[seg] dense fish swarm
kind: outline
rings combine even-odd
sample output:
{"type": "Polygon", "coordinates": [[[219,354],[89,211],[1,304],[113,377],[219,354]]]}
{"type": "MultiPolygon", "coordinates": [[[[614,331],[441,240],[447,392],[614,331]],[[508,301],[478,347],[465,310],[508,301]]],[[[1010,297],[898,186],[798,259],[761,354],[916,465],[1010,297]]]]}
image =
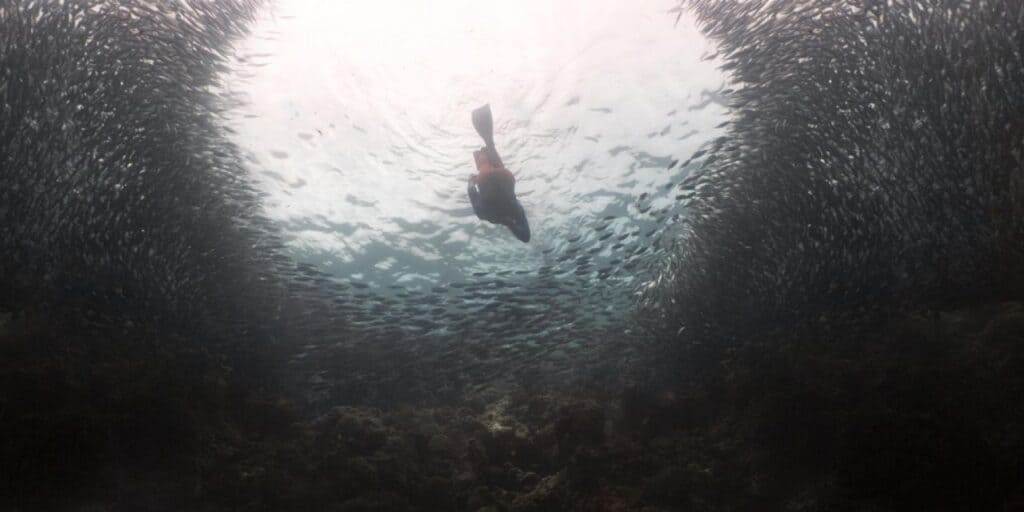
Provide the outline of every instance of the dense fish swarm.
{"type": "Polygon", "coordinates": [[[0,306],[9,311],[51,307],[75,311],[100,323],[134,322],[177,329],[198,328],[213,319],[234,319],[218,329],[229,330],[265,323],[253,310],[256,296],[269,294],[272,284],[258,274],[270,272],[268,243],[275,237],[269,224],[260,222],[256,192],[248,187],[234,150],[218,128],[219,100],[212,92],[227,44],[241,33],[256,7],[253,1],[156,3],[74,0],[6,3],[0,7],[0,145],[3,185],[0,189],[0,275],[5,281],[0,306]]]}
{"type": "MultiPolygon", "coordinates": [[[[259,192],[253,189],[239,152],[227,139],[221,118],[233,99],[223,95],[219,75],[233,56],[232,41],[245,31],[260,1],[162,3],[83,1],[62,2],[15,2],[0,8],[0,66],[4,115],[0,127],[4,186],[0,192],[0,275],[5,280],[0,309],[17,313],[29,308],[102,330],[136,329],[180,333],[202,345],[220,344],[243,356],[261,344],[279,344],[292,354],[291,374],[305,389],[333,387],[325,400],[361,401],[454,393],[467,384],[485,384],[501,375],[519,380],[535,378],[541,365],[562,379],[575,367],[625,360],[634,331],[619,325],[629,315],[629,295],[621,291],[645,269],[667,210],[650,207],[601,218],[544,251],[545,264],[529,271],[492,270],[467,280],[418,289],[384,288],[375,283],[337,277],[291,260],[274,224],[262,216],[259,192]],[[620,357],[608,358],[594,346],[611,335],[620,357]],[[645,216],[642,222],[631,222],[630,215],[645,216]]],[[[640,155],[637,165],[664,167],[665,162],[640,155]]]]}
{"type": "Polygon", "coordinates": [[[35,510],[79,508],[84,497],[122,494],[133,508],[150,508],[155,501],[171,508],[189,493],[156,473],[191,467],[211,442],[210,427],[244,409],[271,381],[269,350],[287,325],[281,299],[289,292],[274,256],[275,228],[259,216],[258,194],[249,187],[235,151],[218,126],[221,102],[213,92],[229,43],[241,34],[257,6],[251,1],[184,2],[57,0],[0,2],[0,362],[0,458],[5,469],[0,488],[0,509],[35,510]],[[140,490],[152,483],[164,491],[140,490]]]}
{"type": "Polygon", "coordinates": [[[632,322],[629,284],[648,267],[643,255],[652,253],[644,234],[626,233],[617,236],[628,240],[624,254],[619,254],[597,234],[584,241],[578,234],[552,254],[550,263],[535,270],[481,272],[466,281],[456,281],[422,289],[407,289],[397,284],[385,289],[349,279],[335,278],[301,263],[299,281],[308,285],[307,295],[333,289],[334,298],[304,310],[304,330],[310,334],[290,362],[293,372],[310,376],[305,389],[316,390],[314,401],[325,405],[341,403],[388,403],[409,398],[453,400],[469,389],[512,383],[600,382],[615,386],[619,372],[629,365],[643,331],[632,322]]]}
{"type": "MultiPolygon", "coordinates": [[[[221,95],[220,75],[261,1],[171,2],[84,0],[24,1],[0,4],[0,154],[3,185],[0,189],[0,388],[0,462],[17,469],[0,484],[0,503],[20,509],[60,509],[94,500],[139,508],[187,509],[210,495],[229,494],[235,472],[213,491],[195,490],[216,480],[220,464],[234,465],[232,451],[296,419],[287,407],[276,404],[285,382],[299,385],[297,391],[320,408],[346,403],[389,404],[400,398],[454,398],[463,390],[509,379],[536,385],[579,378],[610,380],[633,349],[636,333],[616,322],[628,316],[630,295],[621,293],[656,251],[667,209],[643,201],[636,210],[605,217],[545,251],[545,265],[527,272],[493,271],[427,289],[387,289],[351,278],[339,279],[288,258],[277,227],[261,215],[260,193],[252,188],[238,151],[227,139],[221,119],[232,99],[221,95]],[[650,215],[641,224],[627,222],[632,214],[650,215]]],[[[663,167],[666,162],[647,160],[639,165],[663,167]]]]}
{"type": "Polygon", "coordinates": [[[674,169],[685,177],[543,250],[545,263],[537,269],[483,271],[468,281],[391,288],[293,263],[224,133],[218,77],[259,1],[17,1],[0,4],[0,440],[0,508],[14,510],[819,510],[1016,509],[1023,503],[1024,419],[1018,400],[1024,386],[1024,308],[1018,303],[977,306],[931,316],[899,316],[902,310],[941,309],[1022,297],[1024,244],[1021,171],[1024,154],[1024,5],[1019,2],[690,2],[736,83],[736,91],[720,91],[734,110],[727,134],[682,163],[637,156],[638,166],[674,169]],[[836,335],[836,318],[878,319],[886,328],[861,338],[836,335]],[[690,358],[669,358],[648,339],[691,342],[690,358]],[[675,378],[644,380],[651,359],[675,378]],[[643,316],[633,318],[630,290],[636,288],[643,316]],[[650,279],[652,267],[667,257],[667,267],[650,279]]]}
{"type": "Polygon", "coordinates": [[[944,308],[971,302],[1019,297],[1024,275],[1024,3],[1013,1],[953,2],[816,1],[696,1],[683,3],[696,13],[705,33],[720,46],[719,57],[735,83],[728,102],[733,117],[726,134],[693,156],[700,168],[678,184],[686,207],[685,226],[670,263],[645,298],[649,311],[670,338],[716,342],[755,333],[770,322],[780,325],[839,318],[869,318],[872,312],[944,308]]]}

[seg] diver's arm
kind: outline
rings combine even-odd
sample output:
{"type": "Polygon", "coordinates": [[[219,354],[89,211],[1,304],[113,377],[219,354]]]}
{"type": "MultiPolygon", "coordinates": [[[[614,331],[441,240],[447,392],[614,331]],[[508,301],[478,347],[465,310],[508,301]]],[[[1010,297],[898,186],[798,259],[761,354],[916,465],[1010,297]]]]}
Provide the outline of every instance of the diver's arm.
{"type": "Polygon", "coordinates": [[[468,182],[467,192],[474,212],[480,220],[486,220],[481,213],[480,204],[479,193],[476,186],[476,175],[471,175],[468,182]]]}

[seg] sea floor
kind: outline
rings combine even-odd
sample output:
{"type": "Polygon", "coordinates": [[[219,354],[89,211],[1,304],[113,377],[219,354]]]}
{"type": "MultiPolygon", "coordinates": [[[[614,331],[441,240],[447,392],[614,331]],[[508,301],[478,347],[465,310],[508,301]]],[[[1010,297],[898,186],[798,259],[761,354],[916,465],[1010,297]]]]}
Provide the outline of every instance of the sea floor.
{"type": "Polygon", "coordinates": [[[167,344],[112,344],[86,352],[74,337],[28,313],[4,314],[0,335],[0,385],[10,392],[0,399],[0,461],[7,470],[0,482],[0,502],[5,510],[452,510],[456,511],[895,510],[1013,510],[1024,506],[1024,423],[1024,305],[1005,303],[893,321],[878,336],[833,342],[777,333],[714,355],[718,363],[686,377],[663,377],[611,393],[580,388],[482,389],[454,404],[401,403],[386,407],[340,406],[312,415],[260,376],[242,375],[208,353],[167,344]]]}

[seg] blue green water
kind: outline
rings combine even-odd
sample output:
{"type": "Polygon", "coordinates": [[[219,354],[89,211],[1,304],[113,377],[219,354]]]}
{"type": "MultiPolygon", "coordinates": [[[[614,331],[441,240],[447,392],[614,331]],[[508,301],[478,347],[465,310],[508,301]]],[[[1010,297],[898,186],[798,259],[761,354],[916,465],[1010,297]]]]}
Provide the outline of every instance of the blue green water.
{"type": "Polygon", "coordinates": [[[551,358],[579,359],[572,347],[601,342],[593,332],[631,334],[634,297],[655,276],[679,213],[673,187],[690,170],[677,164],[719,133],[726,114],[719,97],[727,82],[714,57],[714,51],[688,18],[675,19],[672,0],[636,4],[618,1],[524,2],[508,8],[461,0],[426,3],[292,0],[279,3],[264,11],[247,39],[238,45],[222,91],[235,101],[225,120],[247,157],[247,166],[265,195],[266,214],[283,228],[290,255],[336,277],[356,300],[341,306],[356,339],[402,339],[401,343],[468,335],[492,347],[519,350],[544,345],[531,353],[532,365],[551,358]],[[486,103],[493,107],[497,148],[517,179],[517,192],[531,223],[534,239],[523,245],[503,228],[481,222],[473,215],[465,191],[466,178],[474,171],[472,151],[482,145],[470,122],[470,110],[486,103]]]}

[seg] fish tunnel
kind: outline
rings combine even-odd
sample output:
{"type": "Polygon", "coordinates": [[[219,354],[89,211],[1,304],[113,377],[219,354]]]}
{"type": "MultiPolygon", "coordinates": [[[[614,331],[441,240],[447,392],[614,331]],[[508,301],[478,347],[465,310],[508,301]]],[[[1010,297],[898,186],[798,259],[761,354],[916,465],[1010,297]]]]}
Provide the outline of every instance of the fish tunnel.
{"type": "Polygon", "coordinates": [[[672,2],[649,3],[640,8],[619,2],[526,3],[499,13],[487,4],[454,1],[427,5],[388,2],[362,5],[325,2],[278,2],[263,11],[228,63],[223,93],[237,101],[224,115],[254,181],[263,192],[267,216],[280,226],[288,254],[338,286],[351,301],[324,316],[343,319],[346,337],[312,336],[293,364],[307,369],[321,388],[359,374],[379,383],[359,393],[341,391],[333,401],[361,400],[389,389],[433,393],[460,388],[451,379],[480,386],[495,378],[562,380],[596,371],[606,380],[628,366],[643,337],[633,315],[635,292],[650,282],[672,239],[671,228],[681,214],[674,186],[692,169],[678,162],[724,131],[726,77],[714,61],[714,49],[689,17],[676,24],[672,2]],[[523,245],[501,227],[478,220],[465,193],[466,177],[476,172],[471,154],[482,145],[469,120],[472,109],[488,103],[493,107],[497,148],[516,177],[516,192],[532,224],[533,240],[523,245]],[[386,373],[408,382],[382,385],[386,373]],[[352,357],[353,344],[365,343],[361,357],[352,357]]]}
{"type": "Polygon", "coordinates": [[[0,511],[370,511],[567,512],[1017,510],[1024,507],[1024,85],[1024,3],[1014,0],[955,2],[923,0],[583,0],[500,2],[460,0],[5,0],[0,12],[0,511]],[[471,113],[486,104],[493,114],[494,150],[480,156],[508,167],[531,231],[528,242],[478,217],[468,195],[482,142],[471,113]]]}

